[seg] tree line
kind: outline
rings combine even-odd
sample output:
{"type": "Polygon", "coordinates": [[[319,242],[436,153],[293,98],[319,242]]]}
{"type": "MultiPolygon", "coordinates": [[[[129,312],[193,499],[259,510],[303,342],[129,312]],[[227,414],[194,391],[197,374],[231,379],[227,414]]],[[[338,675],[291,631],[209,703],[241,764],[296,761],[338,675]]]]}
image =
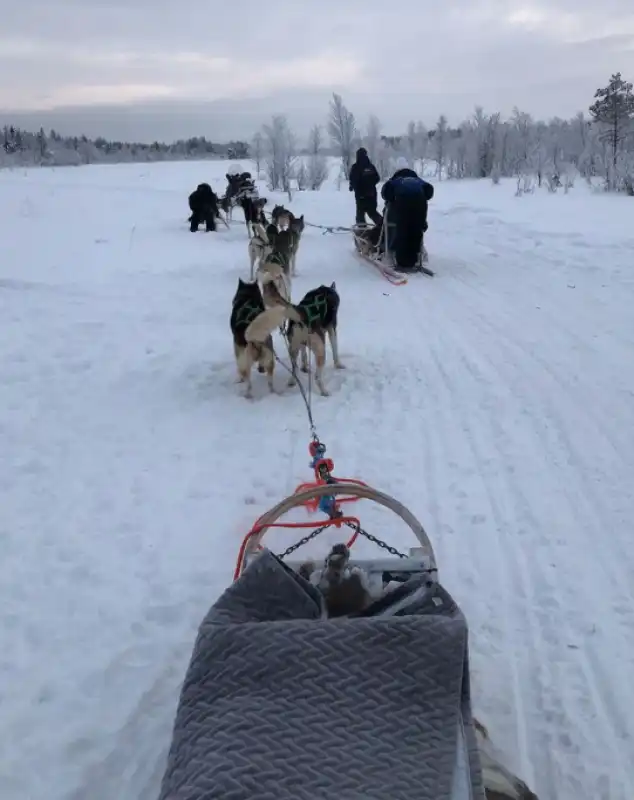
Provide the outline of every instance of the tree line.
{"type": "Polygon", "coordinates": [[[156,141],[152,143],[134,143],[108,140],[102,137],[91,139],[85,136],[63,136],[54,130],[46,133],[42,127],[37,133],[26,131],[12,125],[5,125],[2,131],[0,154],[0,167],[23,166],[76,166],[94,163],[115,163],[217,158],[248,158],[249,147],[246,142],[237,141],[221,144],[211,142],[204,137],[194,137],[169,144],[156,141]]]}
{"type": "Polygon", "coordinates": [[[53,130],[33,133],[8,125],[3,128],[0,167],[33,165],[52,166],[207,158],[254,159],[258,175],[263,174],[271,190],[318,190],[329,176],[328,155],[339,157],[338,182],[345,183],[357,148],[364,145],[383,179],[389,177],[397,159],[404,156],[412,167],[437,180],[475,178],[491,178],[495,183],[503,177],[515,177],[519,194],[545,183],[552,190],[570,187],[578,175],[604,190],[622,192],[634,196],[634,96],[631,85],[619,72],[612,75],[607,85],[597,90],[587,113],[580,111],[573,119],[538,120],[516,107],[508,119],[477,106],[471,116],[453,128],[443,114],[432,127],[413,119],[401,135],[388,135],[378,116],[372,114],[362,126],[339,94],[333,94],[325,124],[314,124],[304,145],[300,146],[285,114],[276,114],[253,135],[251,142],[214,143],[201,136],[166,144],[157,141],[149,144],[63,136],[53,130]]]}
{"type": "Polygon", "coordinates": [[[534,185],[547,185],[553,192],[561,186],[568,190],[577,175],[608,191],[622,191],[634,197],[634,97],[631,83],[625,81],[619,72],[611,76],[607,86],[596,91],[587,116],[582,110],[572,119],[536,120],[528,113],[515,107],[509,119],[503,119],[499,112],[488,113],[478,106],[472,116],[453,129],[443,114],[430,129],[421,121],[411,121],[402,135],[386,135],[377,115],[371,115],[363,128],[338,94],[333,94],[326,125],[313,125],[307,147],[301,151],[285,115],[275,115],[251,140],[251,154],[259,173],[262,166],[271,189],[289,192],[293,189],[319,189],[327,176],[325,144],[329,143],[340,159],[339,182],[347,180],[357,147],[364,145],[383,179],[390,175],[397,159],[404,156],[412,167],[437,180],[473,178],[491,178],[495,183],[503,177],[516,177],[518,194],[531,190],[534,185]]]}

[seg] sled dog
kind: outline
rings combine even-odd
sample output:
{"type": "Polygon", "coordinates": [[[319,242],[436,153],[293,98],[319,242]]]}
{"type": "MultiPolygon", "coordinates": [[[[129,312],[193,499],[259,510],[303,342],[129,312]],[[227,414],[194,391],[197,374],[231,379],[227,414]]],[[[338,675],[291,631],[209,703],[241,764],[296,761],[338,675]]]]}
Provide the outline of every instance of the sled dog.
{"type": "Polygon", "coordinates": [[[252,282],[255,278],[255,265],[258,264],[258,269],[264,262],[267,256],[271,253],[273,249],[266,230],[265,226],[259,223],[252,224],[253,236],[249,239],[248,248],[250,263],[250,279],[252,282]]]}
{"type": "Polygon", "coordinates": [[[305,228],[304,214],[299,217],[294,217],[291,213],[291,217],[288,229],[290,233],[290,275],[295,278],[296,274],[296,264],[297,254],[303,232],[305,228]]]}
{"type": "Polygon", "coordinates": [[[238,202],[243,210],[248,233],[251,238],[254,234],[256,225],[266,226],[266,218],[264,212],[264,207],[267,202],[267,198],[245,196],[238,202]]]}
{"type": "MultiPolygon", "coordinates": [[[[245,333],[246,341],[262,341],[288,319],[286,333],[293,373],[288,386],[296,385],[295,375],[298,357],[301,353],[301,370],[308,372],[307,348],[311,351],[315,359],[315,381],[320,392],[324,397],[329,395],[323,383],[323,371],[326,355],[325,339],[327,334],[330,343],[334,364],[337,369],[345,368],[338,356],[337,321],[340,299],[334,281],[330,287],[323,285],[308,292],[297,305],[288,302],[279,294],[276,299],[278,304],[271,306],[251,323],[245,333]]],[[[271,283],[269,291],[275,292],[275,287],[271,283]]]]}
{"type": "Polygon", "coordinates": [[[272,223],[278,228],[285,228],[290,225],[291,217],[291,212],[281,205],[275,205],[271,213],[272,223]]]}
{"type": "Polygon", "coordinates": [[[268,226],[267,231],[274,248],[284,256],[288,262],[289,267],[288,272],[291,277],[296,277],[296,265],[297,255],[302,235],[305,228],[304,216],[296,217],[289,211],[277,205],[272,212],[272,223],[268,226]]]}
{"type": "Polygon", "coordinates": [[[247,283],[238,278],[238,286],[233,299],[230,326],[233,338],[234,350],[239,379],[238,383],[247,383],[245,397],[252,398],[251,372],[254,364],[258,363],[258,371],[262,373],[266,372],[270,392],[274,391],[273,380],[275,361],[272,338],[270,332],[256,339],[251,339],[246,335],[249,328],[265,311],[264,301],[257,283],[247,283]]]}
{"type": "MultiPolygon", "coordinates": [[[[291,298],[291,268],[293,252],[293,234],[290,229],[278,230],[276,226],[272,223],[267,226],[266,230],[260,230],[259,234],[260,238],[265,235],[269,244],[269,249],[260,261],[257,272],[258,280],[262,287],[272,281],[276,284],[277,289],[284,299],[290,302],[291,298]]],[[[267,302],[267,296],[264,301],[267,306],[275,303],[274,298],[268,297],[271,302],[267,302]]]]}

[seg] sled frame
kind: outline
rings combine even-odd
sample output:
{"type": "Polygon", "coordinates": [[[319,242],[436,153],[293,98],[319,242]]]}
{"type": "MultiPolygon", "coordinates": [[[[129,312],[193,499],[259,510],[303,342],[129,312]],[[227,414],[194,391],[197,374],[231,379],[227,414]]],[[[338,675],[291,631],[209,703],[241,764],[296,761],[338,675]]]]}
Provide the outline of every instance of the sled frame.
{"type": "MultiPolygon", "coordinates": [[[[401,558],[390,557],[386,558],[349,558],[348,567],[362,569],[368,579],[370,593],[376,599],[381,597],[389,583],[403,583],[415,576],[426,575],[430,585],[434,582],[437,572],[435,566],[421,547],[410,547],[408,556],[401,558]]],[[[284,563],[297,574],[301,574],[302,567],[309,559],[287,559],[284,563]]],[[[317,561],[317,567],[322,566],[317,561]]]]}
{"type": "MultiPolygon", "coordinates": [[[[387,258],[387,264],[391,269],[395,269],[395,259],[394,254],[390,249],[388,244],[389,240],[388,232],[390,225],[395,226],[395,223],[390,223],[389,218],[389,207],[386,203],[383,214],[383,222],[379,244],[384,243],[384,254],[387,258]]],[[[429,261],[429,256],[424,242],[425,234],[423,233],[421,243],[421,247],[416,264],[418,270],[423,271],[426,265],[429,261]]]]}
{"type": "MultiPolygon", "coordinates": [[[[357,232],[370,229],[373,225],[363,224],[355,224],[352,229],[356,249],[359,256],[370,262],[381,271],[390,282],[398,284],[407,282],[407,276],[412,273],[399,272],[396,268],[394,254],[389,247],[388,229],[390,224],[388,207],[386,204],[383,214],[383,221],[377,246],[373,254],[367,255],[361,252],[358,243],[357,232]],[[379,252],[383,245],[383,253],[379,252]]],[[[415,271],[432,277],[435,273],[427,267],[429,256],[424,241],[424,233],[415,271]]]]}

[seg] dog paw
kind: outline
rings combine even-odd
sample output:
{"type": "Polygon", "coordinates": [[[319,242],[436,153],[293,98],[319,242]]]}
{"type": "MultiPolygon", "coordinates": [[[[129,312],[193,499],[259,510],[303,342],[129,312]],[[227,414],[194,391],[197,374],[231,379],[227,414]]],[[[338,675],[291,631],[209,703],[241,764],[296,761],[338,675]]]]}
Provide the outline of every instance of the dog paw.
{"type": "Polygon", "coordinates": [[[339,362],[336,362],[335,364],[335,368],[339,370],[346,369],[346,367],[343,363],[339,362]]]}
{"type": "Polygon", "coordinates": [[[308,365],[304,364],[300,367],[301,372],[306,373],[310,372],[309,371],[308,365]]]}
{"type": "Polygon", "coordinates": [[[296,386],[296,382],[295,379],[291,378],[288,381],[287,385],[288,387],[292,387],[296,386]]]}
{"type": "Polygon", "coordinates": [[[321,389],[320,392],[321,396],[326,397],[332,396],[331,395],[331,393],[325,389],[321,389]]]}

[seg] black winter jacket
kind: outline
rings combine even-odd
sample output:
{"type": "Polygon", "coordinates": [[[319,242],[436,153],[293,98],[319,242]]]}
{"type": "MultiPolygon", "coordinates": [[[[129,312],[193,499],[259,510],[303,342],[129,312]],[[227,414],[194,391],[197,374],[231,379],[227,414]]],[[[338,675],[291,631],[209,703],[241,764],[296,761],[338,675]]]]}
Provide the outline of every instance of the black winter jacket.
{"type": "Polygon", "coordinates": [[[354,191],[355,195],[359,198],[365,198],[376,197],[377,193],[376,187],[380,180],[380,177],[375,167],[371,162],[364,148],[360,148],[357,154],[356,162],[351,166],[349,180],[350,191],[354,191]]]}

